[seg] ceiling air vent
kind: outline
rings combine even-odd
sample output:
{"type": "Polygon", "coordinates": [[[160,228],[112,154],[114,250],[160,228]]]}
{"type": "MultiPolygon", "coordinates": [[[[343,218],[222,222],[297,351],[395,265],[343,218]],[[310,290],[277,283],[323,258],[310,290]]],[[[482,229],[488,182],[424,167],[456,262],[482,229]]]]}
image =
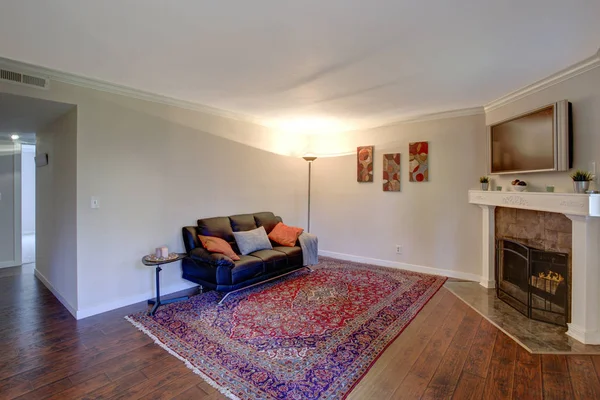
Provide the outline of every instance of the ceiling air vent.
{"type": "Polygon", "coordinates": [[[0,81],[10,82],[45,89],[49,88],[49,79],[41,77],[18,72],[0,68],[0,81]]]}

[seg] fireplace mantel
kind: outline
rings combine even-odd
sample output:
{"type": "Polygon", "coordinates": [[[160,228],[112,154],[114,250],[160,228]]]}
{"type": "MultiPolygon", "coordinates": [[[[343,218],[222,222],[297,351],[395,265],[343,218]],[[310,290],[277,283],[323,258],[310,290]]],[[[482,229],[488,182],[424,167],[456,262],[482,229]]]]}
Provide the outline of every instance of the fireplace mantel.
{"type": "Polygon", "coordinates": [[[469,190],[469,203],[488,206],[494,206],[525,209],[558,213],[581,216],[600,217],[600,194],[551,193],[545,192],[515,192],[469,190]]]}
{"type": "Polygon", "coordinates": [[[470,190],[468,194],[468,202],[482,208],[482,262],[481,285],[487,288],[495,288],[495,207],[505,207],[559,213],[566,215],[572,222],[572,276],[571,321],[568,325],[567,335],[585,344],[600,344],[600,194],[547,193],[543,192],[510,192],[470,190]]]}

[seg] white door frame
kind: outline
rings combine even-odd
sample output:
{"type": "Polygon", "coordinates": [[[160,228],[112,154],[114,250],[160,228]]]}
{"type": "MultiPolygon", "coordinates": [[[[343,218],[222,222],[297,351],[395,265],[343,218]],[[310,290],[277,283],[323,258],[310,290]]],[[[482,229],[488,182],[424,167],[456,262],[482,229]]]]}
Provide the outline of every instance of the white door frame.
{"type": "Polygon", "coordinates": [[[0,262],[0,268],[19,266],[22,264],[22,242],[21,233],[22,229],[21,222],[21,208],[22,210],[21,199],[22,196],[21,191],[21,144],[17,142],[13,142],[13,187],[14,195],[13,200],[14,222],[14,260],[0,262]]]}
{"type": "Polygon", "coordinates": [[[22,265],[22,190],[22,144],[15,142],[14,155],[14,169],[15,173],[14,186],[14,207],[15,217],[14,221],[15,231],[15,260],[16,266],[22,265]]]}

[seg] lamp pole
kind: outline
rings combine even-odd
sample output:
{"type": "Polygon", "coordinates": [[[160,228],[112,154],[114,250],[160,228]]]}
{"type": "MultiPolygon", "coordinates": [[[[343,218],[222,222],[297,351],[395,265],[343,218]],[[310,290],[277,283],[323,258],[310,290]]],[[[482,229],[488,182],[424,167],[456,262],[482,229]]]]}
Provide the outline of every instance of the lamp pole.
{"type": "Polygon", "coordinates": [[[312,156],[305,156],[302,158],[308,162],[308,206],[307,227],[307,232],[310,232],[310,207],[311,201],[310,203],[311,197],[311,170],[312,162],[318,157],[312,156]]]}

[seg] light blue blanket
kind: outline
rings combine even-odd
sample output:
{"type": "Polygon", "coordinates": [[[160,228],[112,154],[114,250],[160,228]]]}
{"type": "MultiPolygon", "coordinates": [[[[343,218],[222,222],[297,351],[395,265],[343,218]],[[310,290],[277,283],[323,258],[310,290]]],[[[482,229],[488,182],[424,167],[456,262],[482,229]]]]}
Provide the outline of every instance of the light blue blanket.
{"type": "Polygon", "coordinates": [[[303,232],[298,238],[302,249],[303,257],[303,265],[306,266],[314,265],[318,264],[318,239],[316,235],[307,232],[303,232]]]}

